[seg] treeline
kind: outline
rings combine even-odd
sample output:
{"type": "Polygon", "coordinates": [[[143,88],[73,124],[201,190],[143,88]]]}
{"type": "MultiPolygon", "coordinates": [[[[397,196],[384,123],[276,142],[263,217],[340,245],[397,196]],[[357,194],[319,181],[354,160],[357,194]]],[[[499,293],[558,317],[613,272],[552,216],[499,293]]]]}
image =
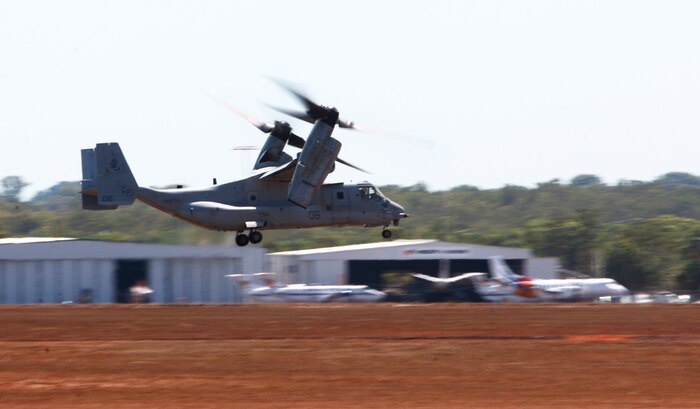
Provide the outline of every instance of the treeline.
{"type": "MultiPolygon", "coordinates": [[[[396,238],[438,239],[447,241],[530,248],[538,255],[560,257],[565,268],[594,276],[610,276],[637,290],[663,288],[696,291],[700,288],[700,178],[686,173],[670,173],[650,182],[623,181],[615,185],[605,185],[595,175],[580,175],[568,182],[553,180],[530,188],[515,186],[484,190],[471,186],[461,186],[446,191],[430,192],[425,185],[381,187],[384,194],[403,205],[412,216],[394,230],[396,238]]],[[[5,177],[0,188],[0,235],[16,237],[29,236],[52,236],[168,243],[233,243],[233,233],[212,232],[193,226],[139,203],[112,211],[82,211],[80,203],[79,182],[63,182],[25,202],[17,200],[25,183],[19,177],[5,177]]],[[[265,232],[264,245],[272,251],[276,251],[381,241],[380,229],[350,228],[320,228],[265,232]]]]}

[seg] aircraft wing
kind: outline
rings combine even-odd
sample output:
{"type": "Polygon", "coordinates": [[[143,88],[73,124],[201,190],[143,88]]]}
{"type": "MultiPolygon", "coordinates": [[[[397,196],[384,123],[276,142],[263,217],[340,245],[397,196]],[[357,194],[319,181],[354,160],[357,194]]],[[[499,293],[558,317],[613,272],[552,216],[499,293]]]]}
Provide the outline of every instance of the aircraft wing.
{"type": "Polygon", "coordinates": [[[294,173],[296,167],[298,163],[298,158],[291,161],[268,171],[261,176],[260,180],[276,181],[281,182],[290,182],[294,173]]]}
{"type": "Polygon", "coordinates": [[[446,278],[440,278],[418,273],[412,274],[414,277],[435,283],[450,284],[455,283],[462,280],[474,277],[479,276],[485,275],[485,273],[467,273],[459,275],[454,277],[446,278]]]}
{"type": "Polygon", "coordinates": [[[477,272],[479,273],[467,273],[463,274],[453,277],[451,277],[445,280],[445,282],[452,283],[466,279],[472,278],[474,277],[486,275],[483,273],[477,272]]]}
{"type": "Polygon", "coordinates": [[[417,273],[415,273],[411,275],[413,276],[420,279],[435,283],[442,283],[444,279],[442,279],[428,275],[417,273]]]}

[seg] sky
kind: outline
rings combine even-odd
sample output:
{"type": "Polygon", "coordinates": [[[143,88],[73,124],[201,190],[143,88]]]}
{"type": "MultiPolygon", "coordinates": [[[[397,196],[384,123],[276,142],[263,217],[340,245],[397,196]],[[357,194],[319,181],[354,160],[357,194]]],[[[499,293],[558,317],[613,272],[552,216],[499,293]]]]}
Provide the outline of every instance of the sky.
{"type": "Polygon", "coordinates": [[[140,186],[201,185],[238,179],[248,174],[257,153],[232,148],[263,144],[265,136],[206,95],[210,95],[263,120],[287,119],[302,136],[311,126],[284,117],[263,104],[299,108],[297,102],[267,78],[272,76],[291,82],[319,103],[339,108],[341,117],[404,136],[404,140],[338,129],[333,135],[343,143],[340,157],[370,171],[370,175],[339,165],[328,181],[361,180],[406,186],[422,183],[436,191],[466,184],[486,189],[512,185],[531,186],[554,179],[566,181],[579,174],[595,174],[611,185],[622,179],[651,180],[672,170],[700,175],[700,1],[493,1],[193,1],[0,1],[0,176],[19,175],[29,183],[26,197],[57,183],[81,179],[80,150],[102,142],[119,142],[140,186]]]}

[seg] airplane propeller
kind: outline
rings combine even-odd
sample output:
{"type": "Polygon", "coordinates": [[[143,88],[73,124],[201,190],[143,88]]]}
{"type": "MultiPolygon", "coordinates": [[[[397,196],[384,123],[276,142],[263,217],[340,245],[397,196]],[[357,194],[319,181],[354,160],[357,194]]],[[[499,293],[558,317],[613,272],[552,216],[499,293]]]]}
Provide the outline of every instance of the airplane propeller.
{"type": "MultiPolygon", "coordinates": [[[[313,101],[307,96],[284,81],[275,78],[267,77],[272,81],[290,93],[303,104],[307,111],[302,112],[271,105],[267,105],[268,107],[284,114],[312,124],[316,122],[316,120],[325,118],[329,114],[333,113],[337,116],[337,109],[326,107],[318,104],[313,101]]],[[[434,144],[430,141],[420,138],[393,133],[357,124],[354,121],[338,118],[335,123],[340,128],[354,130],[362,132],[420,144],[427,148],[432,148],[434,144]]]]}
{"type": "Polygon", "coordinates": [[[316,103],[304,94],[283,81],[270,77],[271,80],[290,93],[299,100],[306,109],[305,113],[274,106],[269,107],[280,112],[293,117],[312,124],[318,119],[322,119],[333,113],[336,118],[336,123],[340,128],[362,130],[355,126],[354,122],[337,118],[337,110],[334,108],[326,107],[316,103]]]}

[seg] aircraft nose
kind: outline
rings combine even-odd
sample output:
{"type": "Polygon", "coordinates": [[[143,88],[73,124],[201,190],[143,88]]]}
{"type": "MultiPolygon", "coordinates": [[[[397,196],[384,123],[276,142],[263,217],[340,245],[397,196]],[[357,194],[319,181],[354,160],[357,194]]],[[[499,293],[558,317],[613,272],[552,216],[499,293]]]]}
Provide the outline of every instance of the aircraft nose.
{"type": "Polygon", "coordinates": [[[610,288],[614,290],[617,294],[619,296],[629,295],[629,290],[624,286],[618,283],[613,283],[610,288]]]}
{"type": "Polygon", "coordinates": [[[395,202],[391,201],[390,201],[392,212],[397,220],[399,218],[404,218],[409,216],[409,214],[405,211],[404,207],[395,202]]]}
{"type": "Polygon", "coordinates": [[[392,201],[388,201],[390,202],[391,213],[391,217],[394,225],[398,225],[400,219],[409,217],[410,215],[405,210],[402,206],[392,201]]]}

